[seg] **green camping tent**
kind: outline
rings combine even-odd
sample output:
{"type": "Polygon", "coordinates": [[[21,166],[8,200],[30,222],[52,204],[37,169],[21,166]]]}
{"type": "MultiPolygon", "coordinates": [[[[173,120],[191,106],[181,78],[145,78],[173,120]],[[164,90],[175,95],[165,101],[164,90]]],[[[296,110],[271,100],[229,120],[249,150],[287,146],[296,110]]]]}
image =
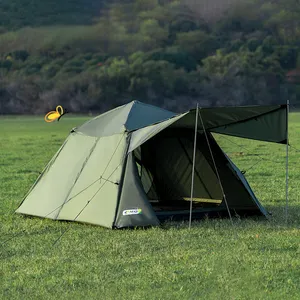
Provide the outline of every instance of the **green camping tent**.
{"type": "Polygon", "coordinates": [[[242,173],[222,150],[214,139],[212,133],[217,133],[277,143],[287,143],[287,110],[285,105],[205,108],[200,109],[201,120],[198,124],[196,136],[195,131],[196,109],[182,114],[178,114],[138,102],[134,101],[103,114],[72,130],[64,143],[48,164],[19,207],[17,213],[59,220],[75,221],[95,224],[111,228],[157,225],[166,218],[185,218],[189,215],[192,165],[195,156],[194,191],[192,209],[193,218],[198,218],[204,215],[227,215],[227,209],[242,216],[251,215],[268,215],[260,204],[242,173]],[[193,157],[195,135],[198,139],[193,157]]]}

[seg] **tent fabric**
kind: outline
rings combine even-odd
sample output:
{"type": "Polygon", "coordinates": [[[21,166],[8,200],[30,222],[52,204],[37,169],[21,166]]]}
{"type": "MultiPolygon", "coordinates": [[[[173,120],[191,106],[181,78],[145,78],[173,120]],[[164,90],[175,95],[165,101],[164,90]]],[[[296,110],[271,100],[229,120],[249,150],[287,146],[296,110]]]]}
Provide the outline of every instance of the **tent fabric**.
{"type": "MultiPolygon", "coordinates": [[[[16,211],[17,213],[59,220],[67,220],[99,225],[109,228],[117,228],[156,225],[166,216],[187,215],[190,190],[196,111],[192,110],[185,113],[177,114],[135,101],[98,116],[71,131],[63,144],[51,160],[33,185],[16,211]]],[[[283,143],[287,138],[287,113],[286,106],[272,106],[233,107],[225,108],[203,108],[199,112],[205,127],[199,120],[196,155],[195,176],[195,187],[193,203],[193,213],[226,213],[226,208],[217,174],[204,133],[205,128],[229,207],[238,213],[268,215],[257,199],[245,177],[222,150],[214,139],[211,133],[218,133],[272,142],[283,143]]]]}
{"type": "MultiPolygon", "coordinates": [[[[142,162],[151,173],[154,179],[154,183],[159,197],[168,201],[172,201],[181,200],[185,197],[189,197],[190,193],[191,177],[193,156],[194,136],[193,131],[187,130],[182,131],[172,130],[163,133],[150,140],[141,147],[142,151],[142,162]]],[[[217,177],[212,167],[198,147],[196,154],[195,177],[195,185],[194,196],[200,198],[222,199],[222,194],[217,177]]],[[[199,142],[203,148],[203,137],[199,142]]]]}
{"type": "Polygon", "coordinates": [[[126,136],[122,133],[108,137],[103,137],[97,140],[97,144],[92,153],[88,158],[85,164],[85,167],[81,169],[80,175],[68,196],[67,203],[64,204],[59,214],[58,219],[67,220],[75,220],[82,222],[105,226],[111,228],[113,224],[117,202],[119,186],[124,158],[124,154],[126,147],[126,136]]]}
{"type": "Polygon", "coordinates": [[[230,166],[234,172],[235,172],[239,179],[247,190],[250,195],[252,199],[255,203],[260,209],[262,213],[266,216],[268,215],[268,213],[265,208],[261,205],[259,201],[256,197],[249,184],[247,180],[240,170],[238,168],[230,159],[227,155],[223,152],[230,165],[230,166]]]}
{"type": "MultiPolygon", "coordinates": [[[[278,110],[285,112],[287,107],[284,105],[273,105],[271,106],[255,106],[233,107],[221,107],[203,108],[199,108],[204,124],[205,129],[209,130],[220,127],[240,122],[245,122],[259,116],[266,115],[278,110]]],[[[190,110],[188,115],[180,121],[176,123],[176,127],[194,128],[195,121],[195,116],[196,110],[190,110]]],[[[202,126],[203,125],[199,124],[199,130],[203,130],[202,126]]]]}
{"type": "MultiPolygon", "coordinates": [[[[254,139],[271,142],[281,143],[287,139],[287,112],[286,105],[275,105],[271,106],[256,106],[232,107],[200,108],[199,113],[201,116],[204,126],[200,123],[198,127],[199,131],[207,130],[213,132],[217,132],[228,135],[234,135],[245,138],[254,139]]],[[[173,127],[186,128],[194,128],[196,111],[192,109],[189,113],[172,125],[173,127]]]]}
{"type": "MultiPolygon", "coordinates": [[[[265,212],[260,210],[260,207],[257,206],[257,200],[255,196],[253,197],[254,194],[250,187],[245,189],[246,178],[242,182],[242,174],[236,174],[232,168],[233,164],[231,160],[226,156],[213,137],[209,132],[208,136],[209,142],[221,181],[224,191],[228,205],[231,208],[237,210],[243,209],[244,210],[254,210],[259,209],[262,214],[265,214],[265,212]]],[[[211,154],[207,145],[205,142],[204,137],[202,137],[202,143],[205,143],[206,146],[201,148],[203,154],[212,166],[213,164],[211,154]]],[[[222,205],[225,207],[225,202],[223,201],[222,205]]]]}
{"type": "Polygon", "coordinates": [[[137,101],[133,101],[128,104],[118,107],[99,116],[87,122],[81,126],[76,129],[77,132],[80,132],[86,135],[98,137],[104,136],[108,136],[126,131],[131,131],[165,120],[176,115],[175,113],[150,105],[145,104],[137,101]]]}
{"type": "Polygon", "coordinates": [[[130,145],[128,149],[128,153],[134,150],[151,138],[153,137],[174,123],[179,120],[186,115],[188,114],[186,113],[187,114],[182,114],[178,116],[173,117],[165,121],[160,122],[160,123],[148,126],[135,131],[131,134],[131,140],[130,145]]]}
{"type": "MultiPolygon", "coordinates": [[[[204,129],[211,132],[268,142],[283,143],[287,140],[287,110],[285,105],[267,106],[231,107],[203,108],[200,112],[204,127],[202,126],[202,122],[198,121],[198,131],[202,133],[204,129]]],[[[195,125],[196,109],[161,122],[138,130],[133,133],[131,143],[128,152],[131,152],[149,139],[168,127],[173,128],[185,128],[194,129],[195,125]]]]}
{"type": "Polygon", "coordinates": [[[266,114],[259,115],[258,117],[249,119],[247,121],[234,123],[226,126],[216,128],[210,130],[211,132],[234,136],[239,137],[251,139],[285,144],[287,140],[287,125],[287,116],[285,108],[279,108],[281,109],[271,111],[270,113],[266,114]]]}
{"type": "MultiPolygon", "coordinates": [[[[157,202],[162,206],[174,206],[179,205],[188,209],[189,203],[184,201],[189,197],[190,193],[191,177],[193,154],[193,131],[187,130],[170,129],[163,132],[142,145],[139,155],[142,163],[151,173],[154,179],[153,182],[157,202]]],[[[221,179],[221,183],[228,198],[228,202],[230,209],[260,211],[262,215],[266,215],[266,211],[258,209],[257,200],[246,180],[241,173],[237,174],[233,164],[220,148],[211,135],[208,135],[210,146],[214,154],[214,158],[221,179]],[[247,188],[243,185],[246,184],[247,188]]],[[[223,201],[223,194],[220,186],[206,139],[205,134],[198,134],[197,140],[197,144],[194,186],[194,199],[221,200],[222,202],[218,211],[226,211],[225,201],[223,201]]],[[[149,192],[147,195],[150,200],[153,198],[149,192]]]]}
{"type": "Polygon", "coordinates": [[[18,209],[16,212],[55,219],[60,208],[63,204],[79,172],[95,142],[95,138],[87,137],[73,133],[69,135],[63,148],[58,155],[56,155],[50,164],[46,168],[39,180],[25,200],[18,209]]]}
{"type": "Polygon", "coordinates": [[[38,183],[18,209],[17,212],[52,219],[67,220],[83,222],[100,225],[108,227],[112,227],[117,202],[118,186],[120,179],[126,143],[126,138],[124,134],[114,135],[110,137],[97,138],[81,135],[73,132],[69,137],[67,142],[51,165],[46,170],[38,183]]]}
{"type": "Polygon", "coordinates": [[[156,216],[150,203],[144,191],[138,176],[134,158],[132,153],[128,155],[127,165],[122,190],[115,225],[115,227],[119,228],[126,227],[143,226],[147,226],[152,225],[152,226],[159,225],[159,221],[156,216]]]}

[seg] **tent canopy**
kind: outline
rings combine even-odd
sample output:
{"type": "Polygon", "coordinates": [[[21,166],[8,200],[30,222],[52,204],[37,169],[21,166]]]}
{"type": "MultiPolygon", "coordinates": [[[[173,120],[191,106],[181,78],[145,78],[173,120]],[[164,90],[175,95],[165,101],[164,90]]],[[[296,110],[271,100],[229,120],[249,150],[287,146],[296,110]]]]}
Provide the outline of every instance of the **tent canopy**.
{"type": "MultiPolygon", "coordinates": [[[[287,140],[287,109],[286,105],[274,105],[272,106],[256,106],[234,107],[203,108],[199,109],[199,117],[202,122],[198,121],[198,132],[202,132],[206,130],[210,132],[250,139],[284,144],[287,140]]],[[[141,129],[137,131],[133,132],[130,145],[129,152],[133,150],[146,141],[168,127],[173,128],[188,128],[193,129],[195,125],[196,109],[173,117],[165,121],[141,129]]]]}
{"type": "MultiPolygon", "coordinates": [[[[287,110],[286,105],[272,105],[268,106],[221,107],[205,108],[200,108],[199,113],[202,119],[204,126],[198,121],[198,130],[200,133],[204,129],[212,132],[246,138],[278,143],[286,143],[287,137],[287,110]]],[[[100,137],[121,133],[125,131],[130,132],[145,128],[145,133],[150,133],[159,132],[169,126],[179,128],[194,128],[196,111],[195,109],[185,113],[179,114],[137,101],[133,101],[125,105],[118,107],[92,119],[76,129],[76,131],[89,136],[100,137]]]]}
{"type": "Polygon", "coordinates": [[[146,104],[136,101],[132,101],[132,102],[109,111],[94,118],[76,129],[76,131],[89,136],[101,137],[121,133],[125,131],[131,131],[159,122],[166,120],[176,115],[176,113],[172,112],[150,105],[146,104]]]}
{"type": "MultiPolygon", "coordinates": [[[[254,139],[264,141],[280,143],[285,143],[287,138],[286,134],[287,114],[286,105],[278,105],[274,106],[256,106],[234,107],[203,108],[199,110],[199,115],[202,119],[203,125],[200,123],[198,127],[198,131],[203,131],[203,129],[213,132],[236,136],[244,138],[254,139]]],[[[195,124],[195,118],[196,110],[192,110],[171,126],[176,127],[194,128],[195,124]]]]}

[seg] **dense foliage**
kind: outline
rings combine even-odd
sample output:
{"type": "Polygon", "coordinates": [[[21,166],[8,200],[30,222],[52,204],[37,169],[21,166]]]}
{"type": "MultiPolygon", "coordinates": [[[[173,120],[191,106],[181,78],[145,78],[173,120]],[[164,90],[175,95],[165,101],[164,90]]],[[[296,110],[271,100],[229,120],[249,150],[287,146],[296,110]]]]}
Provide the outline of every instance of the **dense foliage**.
{"type": "MultiPolygon", "coordinates": [[[[136,99],[166,107],[176,111],[186,109],[198,102],[203,106],[216,105],[266,104],[283,102],[288,95],[294,102],[300,94],[300,89],[295,79],[286,80],[286,73],[300,67],[300,4],[295,0],[265,1],[261,0],[241,1],[227,1],[225,6],[217,1],[196,1],[188,0],[177,1],[167,0],[147,0],[117,1],[101,11],[101,18],[92,19],[91,8],[98,4],[92,0],[82,10],[83,0],[64,1],[64,4],[56,4],[55,8],[65,12],[67,7],[75,10],[50,17],[45,21],[42,17],[42,9],[44,3],[56,2],[47,0],[35,5],[36,23],[20,22],[15,18],[12,10],[10,23],[2,21],[3,31],[0,35],[0,113],[42,113],[59,103],[67,107],[74,112],[99,111],[136,99]],[[82,11],[82,23],[88,23],[88,17],[91,24],[80,25],[80,22],[73,22],[82,11]],[[4,31],[20,25],[32,25],[13,31],[4,31]],[[54,26],[42,27],[38,26],[50,24],[54,26]]],[[[0,14],[4,4],[0,3],[0,14]]],[[[30,1],[29,7],[36,1],[30,1]]]]}
{"type": "Polygon", "coordinates": [[[0,29],[3,31],[20,28],[26,26],[41,26],[58,24],[62,25],[71,24],[71,25],[78,24],[90,24],[93,18],[98,16],[105,0],[65,0],[63,1],[57,0],[1,0],[0,5],[0,29]]]}

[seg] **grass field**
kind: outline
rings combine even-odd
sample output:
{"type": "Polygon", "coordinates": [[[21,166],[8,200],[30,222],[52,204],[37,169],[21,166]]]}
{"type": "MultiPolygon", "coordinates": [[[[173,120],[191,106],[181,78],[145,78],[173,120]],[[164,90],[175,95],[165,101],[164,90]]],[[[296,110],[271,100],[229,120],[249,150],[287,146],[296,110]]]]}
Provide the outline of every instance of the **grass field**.
{"type": "MultiPolygon", "coordinates": [[[[294,148],[290,148],[290,176],[288,225],[285,221],[285,146],[220,136],[216,139],[240,168],[247,171],[246,176],[261,202],[273,215],[270,220],[234,220],[234,227],[228,219],[195,221],[190,231],[186,223],[168,223],[159,228],[131,230],[111,230],[95,226],[24,217],[13,213],[40,172],[60,146],[71,129],[89,118],[66,116],[60,122],[51,124],[44,123],[43,117],[0,117],[0,260],[0,299],[165,299],[300,299],[300,171],[298,163],[300,155],[294,148]]],[[[300,114],[292,113],[290,119],[290,144],[300,150],[300,114]]]]}

